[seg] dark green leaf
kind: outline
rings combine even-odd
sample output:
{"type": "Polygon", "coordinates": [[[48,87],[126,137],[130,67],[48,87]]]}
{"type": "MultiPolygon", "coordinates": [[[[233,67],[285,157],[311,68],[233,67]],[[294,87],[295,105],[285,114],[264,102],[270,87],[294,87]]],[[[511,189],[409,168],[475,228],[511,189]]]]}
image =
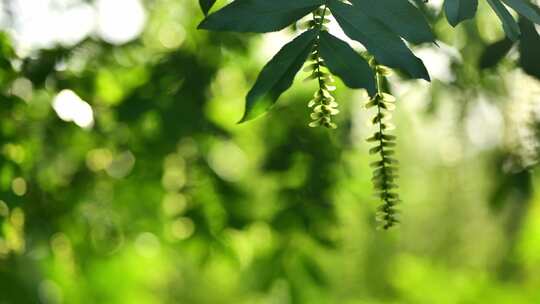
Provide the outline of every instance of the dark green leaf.
{"type": "Polygon", "coordinates": [[[393,158],[388,157],[384,157],[386,158],[383,158],[383,162],[387,163],[388,164],[398,164],[399,162],[399,161],[393,158]]]}
{"type": "Polygon", "coordinates": [[[386,205],[379,206],[377,209],[377,210],[385,213],[386,214],[398,214],[400,213],[399,210],[394,209],[394,206],[385,204],[386,205]]]}
{"type": "Polygon", "coordinates": [[[516,21],[510,13],[502,3],[498,0],[487,0],[489,4],[495,12],[501,21],[503,25],[504,30],[508,38],[514,41],[518,41],[521,34],[518,23],[516,21]]]}
{"type": "Polygon", "coordinates": [[[382,121],[385,117],[386,117],[384,113],[379,113],[375,115],[371,120],[372,123],[375,124],[382,121]]]}
{"type": "Polygon", "coordinates": [[[384,150],[382,154],[383,156],[387,156],[394,155],[395,153],[395,151],[391,150],[384,150]]]}
{"type": "Polygon", "coordinates": [[[375,147],[374,147],[369,150],[369,154],[375,154],[381,151],[382,149],[382,147],[381,146],[377,146],[375,147]]]}
{"type": "Polygon", "coordinates": [[[393,181],[398,179],[398,175],[391,172],[382,171],[387,167],[383,168],[379,168],[375,170],[374,169],[373,176],[371,179],[373,182],[378,181],[382,179],[393,181]]]}
{"type": "Polygon", "coordinates": [[[446,0],[444,3],[444,8],[447,19],[451,25],[455,27],[457,25],[461,22],[467,19],[470,19],[474,17],[476,13],[478,5],[478,0],[446,0]]]}
{"type": "Polygon", "coordinates": [[[316,261],[313,257],[306,255],[302,258],[303,265],[306,272],[313,281],[317,284],[321,286],[325,286],[328,282],[328,280],[323,270],[316,261]]]}
{"type": "Polygon", "coordinates": [[[377,100],[373,100],[371,101],[364,106],[369,109],[370,108],[374,107],[380,104],[381,103],[377,100]]]}
{"type": "Polygon", "coordinates": [[[384,24],[394,32],[412,43],[432,42],[436,39],[430,27],[421,11],[413,5],[408,0],[351,0],[354,6],[363,11],[368,11],[374,17],[384,24]]]}
{"type": "Polygon", "coordinates": [[[397,139],[396,136],[392,135],[385,135],[387,134],[383,135],[383,138],[384,140],[393,141],[397,139]]]}
{"type": "Polygon", "coordinates": [[[537,24],[540,24],[540,17],[539,8],[537,7],[525,0],[503,0],[506,4],[516,11],[521,15],[525,17],[531,21],[537,24]]]}
{"type": "Polygon", "coordinates": [[[349,5],[333,0],[328,3],[331,10],[344,31],[349,37],[362,43],[367,49],[381,64],[391,67],[401,69],[407,73],[410,77],[417,78],[430,79],[427,71],[421,60],[415,56],[400,37],[394,33],[381,22],[367,15],[360,10],[354,9],[349,5]]]}
{"type": "Polygon", "coordinates": [[[366,140],[369,142],[373,142],[381,140],[381,138],[384,136],[379,132],[377,132],[366,140]]]}
{"type": "Polygon", "coordinates": [[[491,68],[497,65],[506,55],[511,49],[514,44],[515,43],[506,37],[505,38],[490,45],[486,47],[480,58],[479,67],[483,69],[491,68]]]}
{"type": "Polygon", "coordinates": [[[260,33],[277,31],[286,27],[314,10],[325,2],[325,0],[274,0],[270,1],[266,0],[236,0],[222,9],[208,16],[199,26],[200,29],[205,29],[219,31],[250,32],[256,32],[260,33]]]}
{"type": "Polygon", "coordinates": [[[384,165],[384,161],[377,161],[370,163],[370,166],[374,168],[378,168],[383,166],[384,165]]]}
{"type": "Polygon", "coordinates": [[[274,104],[281,94],[291,86],[296,74],[301,68],[312,49],[318,32],[314,30],[310,30],[305,32],[283,47],[270,61],[263,69],[257,79],[256,83],[247,95],[245,113],[241,121],[242,122],[252,119],[265,112],[274,104]]]}
{"type": "Polygon", "coordinates": [[[348,87],[353,88],[366,88],[370,95],[376,94],[376,90],[374,74],[368,63],[345,42],[339,39],[325,31],[320,33],[320,40],[319,47],[320,53],[330,71],[341,78],[348,87]]]}
{"type": "Polygon", "coordinates": [[[540,79],[540,62],[539,58],[540,50],[540,37],[533,24],[529,21],[521,17],[519,23],[523,34],[520,43],[519,49],[520,53],[520,57],[519,61],[521,66],[526,73],[539,79],[540,79]]]}
{"type": "Polygon", "coordinates": [[[202,10],[205,15],[207,15],[210,10],[214,4],[215,4],[216,0],[199,0],[199,3],[202,10]]]}

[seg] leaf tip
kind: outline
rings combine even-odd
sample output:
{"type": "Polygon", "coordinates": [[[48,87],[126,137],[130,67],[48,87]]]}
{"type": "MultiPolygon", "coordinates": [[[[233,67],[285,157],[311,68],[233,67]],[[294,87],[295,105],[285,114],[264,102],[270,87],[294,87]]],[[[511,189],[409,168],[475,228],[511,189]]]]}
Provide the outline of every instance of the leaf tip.
{"type": "Polygon", "coordinates": [[[249,118],[244,114],[242,118],[238,121],[235,123],[238,125],[244,124],[246,122],[252,119],[249,118]]]}

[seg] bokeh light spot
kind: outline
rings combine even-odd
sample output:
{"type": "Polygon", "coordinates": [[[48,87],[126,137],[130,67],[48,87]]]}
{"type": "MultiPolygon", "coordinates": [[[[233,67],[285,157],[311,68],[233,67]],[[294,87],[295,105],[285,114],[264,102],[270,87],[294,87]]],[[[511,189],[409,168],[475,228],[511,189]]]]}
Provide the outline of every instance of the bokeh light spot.
{"type": "Polygon", "coordinates": [[[176,216],[182,213],[186,209],[187,205],[186,199],[184,195],[179,193],[168,193],[164,196],[162,204],[163,211],[166,215],[171,217],[176,216]]]}
{"type": "Polygon", "coordinates": [[[247,159],[245,154],[234,142],[222,142],[212,147],[208,159],[210,167],[222,178],[232,182],[237,181],[242,178],[247,168],[247,159]]]}
{"type": "Polygon", "coordinates": [[[23,196],[26,194],[27,190],[27,185],[26,180],[20,177],[16,178],[12,181],[12,191],[18,196],[23,196]]]}
{"type": "Polygon", "coordinates": [[[171,23],[167,23],[161,27],[158,33],[158,37],[161,44],[166,48],[171,49],[175,49],[181,46],[185,39],[186,35],[184,29],[180,26],[176,24],[171,23]]]}
{"type": "Polygon", "coordinates": [[[195,230],[195,225],[193,221],[189,218],[185,217],[182,217],[172,222],[170,228],[171,235],[176,239],[180,240],[184,240],[192,236],[195,230]]]}
{"type": "Polygon", "coordinates": [[[55,282],[51,280],[43,280],[39,285],[39,289],[38,291],[41,302],[47,304],[58,304],[63,303],[63,294],[61,289],[59,285],[55,282]]]}
{"type": "Polygon", "coordinates": [[[135,241],[135,248],[138,254],[148,258],[156,256],[159,253],[161,245],[159,239],[153,234],[149,232],[145,232],[138,235],[135,241]]]}
{"type": "Polygon", "coordinates": [[[61,233],[57,233],[51,237],[51,248],[54,254],[63,259],[67,258],[71,256],[71,243],[69,239],[65,234],[61,233]]]}
{"type": "Polygon", "coordinates": [[[61,120],[73,122],[81,128],[88,129],[92,127],[94,123],[93,111],[91,107],[88,103],[84,101],[76,94],[70,90],[63,90],[53,99],[53,108],[61,120]]]}
{"type": "Polygon", "coordinates": [[[86,163],[88,168],[92,171],[97,172],[105,169],[109,167],[112,162],[113,158],[111,151],[107,149],[95,149],[88,152],[86,159],[86,163]]]}
{"type": "Polygon", "coordinates": [[[0,200],[0,216],[3,217],[7,217],[9,214],[9,208],[6,203],[2,200],[0,200]]]}
{"type": "Polygon", "coordinates": [[[137,38],[141,33],[144,27],[146,20],[146,14],[144,8],[139,0],[98,0],[96,4],[98,15],[98,34],[106,41],[113,44],[123,44],[137,38]]]}
{"type": "Polygon", "coordinates": [[[129,151],[125,151],[114,158],[106,170],[108,174],[112,177],[119,179],[123,178],[130,174],[134,167],[136,159],[134,155],[129,151]]]}

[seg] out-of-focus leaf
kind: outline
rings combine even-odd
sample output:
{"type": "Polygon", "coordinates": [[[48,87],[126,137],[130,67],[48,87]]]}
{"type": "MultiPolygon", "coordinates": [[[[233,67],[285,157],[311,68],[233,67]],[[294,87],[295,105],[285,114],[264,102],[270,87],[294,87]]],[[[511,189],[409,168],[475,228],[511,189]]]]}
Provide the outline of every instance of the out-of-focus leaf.
{"type": "Polygon", "coordinates": [[[496,186],[491,196],[489,203],[491,209],[496,212],[502,211],[509,204],[513,204],[517,205],[511,207],[526,207],[531,197],[533,188],[531,172],[530,170],[520,170],[516,172],[503,172],[503,170],[499,170],[496,175],[496,186]]]}
{"type": "Polygon", "coordinates": [[[54,49],[48,50],[43,50],[39,52],[39,56],[27,58],[24,59],[22,66],[22,72],[34,85],[39,86],[44,85],[46,80],[50,75],[55,73],[55,66],[67,57],[69,53],[67,49],[61,48],[54,49]]]}
{"type": "Polygon", "coordinates": [[[3,32],[0,32],[0,87],[7,84],[10,80],[16,77],[16,73],[13,68],[11,62],[16,56],[11,42],[7,34],[3,32]]]}
{"type": "Polygon", "coordinates": [[[498,0],[487,0],[489,4],[495,12],[501,21],[503,25],[504,30],[508,38],[515,41],[519,40],[521,34],[520,29],[518,24],[514,18],[502,3],[498,0]]]}
{"type": "Polygon", "coordinates": [[[537,24],[540,24],[540,17],[539,8],[535,6],[531,3],[525,0],[503,0],[506,4],[516,11],[521,15],[533,22],[537,24]]]}
{"type": "Polygon", "coordinates": [[[522,37],[520,43],[519,49],[520,53],[520,57],[519,61],[521,66],[526,73],[539,79],[540,79],[540,62],[539,58],[540,54],[540,37],[533,23],[523,18],[520,18],[519,22],[522,32],[522,37]]]}
{"type": "Polygon", "coordinates": [[[215,4],[216,0],[199,0],[199,3],[202,10],[205,15],[207,15],[210,10],[214,4],[215,4]]]}
{"type": "Polygon", "coordinates": [[[328,284],[328,280],[323,270],[314,258],[308,255],[303,255],[301,259],[304,269],[311,279],[317,284],[321,286],[325,286],[328,284]]]}
{"type": "Polygon", "coordinates": [[[486,69],[491,68],[495,66],[506,56],[513,46],[514,42],[506,37],[490,45],[488,45],[482,54],[479,61],[479,67],[482,69],[486,69]]]}
{"type": "Polygon", "coordinates": [[[387,66],[400,69],[406,72],[410,77],[417,78],[421,78],[429,81],[430,77],[422,61],[414,55],[401,38],[378,20],[351,6],[337,1],[332,1],[328,4],[331,10],[344,31],[351,38],[360,42],[367,48],[370,53],[374,55],[378,62],[387,66]]]}
{"type": "Polygon", "coordinates": [[[355,88],[365,88],[370,94],[374,94],[376,90],[373,72],[368,63],[345,42],[332,35],[325,31],[320,33],[320,53],[330,71],[341,78],[348,87],[355,88]]]}
{"type": "Polygon", "coordinates": [[[470,19],[474,17],[476,13],[478,5],[478,0],[446,0],[444,3],[444,8],[447,19],[451,25],[455,27],[461,22],[465,20],[470,19]]]}
{"type": "Polygon", "coordinates": [[[272,106],[282,93],[292,85],[295,76],[302,66],[307,58],[312,48],[317,34],[317,30],[310,30],[305,32],[283,47],[270,61],[263,69],[258,78],[255,84],[248,94],[246,101],[246,110],[241,122],[245,122],[258,116],[266,111],[272,106]]]}
{"type": "Polygon", "coordinates": [[[384,0],[352,0],[353,6],[365,12],[369,12],[374,17],[405,39],[413,43],[433,42],[436,39],[430,27],[420,10],[413,5],[408,1],[384,0]]]}
{"type": "Polygon", "coordinates": [[[198,27],[202,29],[221,31],[248,32],[255,32],[260,33],[277,31],[286,27],[314,10],[325,2],[324,0],[274,0],[270,1],[266,0],[242,0],[235,1],[222,9],[208,16],[198,27]]]}

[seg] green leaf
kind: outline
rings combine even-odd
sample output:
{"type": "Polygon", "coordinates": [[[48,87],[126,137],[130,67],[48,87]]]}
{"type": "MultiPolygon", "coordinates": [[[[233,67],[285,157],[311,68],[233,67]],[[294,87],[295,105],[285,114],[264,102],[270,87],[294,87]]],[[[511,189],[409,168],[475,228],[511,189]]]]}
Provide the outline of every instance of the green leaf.
{"type": "Polygon", "coordinates": [[[433,42],[435,37],[430,27],[421,11],[413,5],[408,0],[352,0],[353,6],[360,10],[369,12],[374,17],[400,36],[409,41],[417,44],[427,42],[433,42]]]}
{"type": "Polygon", "coordinates": [[[366,140],[366,141],[371,142],[373,142],[381,140],[382,136],[383,136],[380,132],[376,132],[376,133],[367,139],[366,140]]]}
{"type": "Polygon", "coordinates": [[[374,74],[368,63],[345,42],[332,35],[325,31],[320,33],[320,40],[319,47],[320,53],[330,71],[341,78],[348,87],[353,88],[366,88],[370,95],[376,94],[376,88],[374,74]]]}
{"type": "Polygon", "coordinates": [[[520,29],[518,24],[514,18],[502,3],[498,0],[487,0],[489,4],[495,12],[503,24],[503,28],[508,38],[514,41],[518,41],[521,34],[520,29]]]}
{"type": "Polygon", "coordinates": [[[480,57],[479,66],[482,69],[486,69],[491,68],[497,65],[508,53],[512,48],[515,43],[506,37],[501,40],[487,46],[480,57]]]}
{"type": "Polygon", "coordinates": [[[266,0],[236,0],[222,9],[210,15],[203,20],[199,26],[200,29],[219,31],[250,32],[255,32],[260,33],[277,31],[286,27],[314,10],[325,2],[325,0],[274,0],[270,1],[266,0]]]}
{"type": "Polygon", "coordinates": [[[382,147],[381,146],[377,146],[375,147],[374,147],[369,150],[369,154],[375,154],[381,151],[382,149],[382,147]]]}
{"type": "Polygon", "coordinates": [[[506,4],[516,11],[521,15],[525,17],[531,21],[537,24],[540,24],[540,19],[539,8],[535,6],[527,1],[523,0],[503,0],[506,4]]]}
{"type": "Polygon", "coordinates": [[[446,0],[444,3],[444,8],[447,19],[450,24],[454,27],[458,25],[461,22],[465,20],[470,19],[474,17],[476,13],[478,5],[478,0],[446,0]]]}
{"type": "Polygon", "coordinates": [[[245,113],[240,122],[244,122],[252,119],[267,111],[276,101],[282,93],[288,89],[292,84],[296,74],[300,70],[311,51],[317,35],[317,30],[310,30],[305,32],[283,47],[266,65],[258,77],[255,84],[248,94],[246,100],[246,108],[245,113]]]}
{"type": "Polygon", "coordinates": [[[372,162],[370,163],[370,167],[375,168],[379,168],[383,166],[384,166],[385,162],[384,164],[384,161],[380,160],[382,161],[378,161],[372,162]]]}
{"type": "Polygon", "coordinates": [[[520,57],[519,61],[521,66],[526,73],[539,79],[540,79],[540,62],[539,58],[540,50],[540,36],[536,30],[534,24],[524,18],[520,18],[519,23],[523,34],[519,44],[520,57]]]}
{"type": "Polygon", "coordinates": [[[395,153],[395,151],[391,150],[384,150],[382,153],[383,156],[387,156],[394,155],[395,153]]]}
{"type": "Polygon", "coordinates": [[[207,15],[210,10],[214,4],[215,4],[216,0],[199,0],[199,3],[202,10],[205,15],[207,15]]]}
{"type": "Polygon", "coordinates": [[[417,78],[421,78],[429,81],[429,75],[422,61],[414,55],[401,38],[382,23],[376,19],[367,15],[359,9],[352,9],[351,5],[344,4],[335,0],[330,0],[329,6],[336,19],[346,34],[353,39],[362,43],[370,53],[374,55],[377,61],[382,64],[391,67],[400,69],[406,72],[410,77],[417,78]]]}
{"type": "Polygon", "coordinates": [[[392,135],[385,134],[381,137],[385,140],[390,141],[394,141],[398,138],[396,136],[392,135]]]}

